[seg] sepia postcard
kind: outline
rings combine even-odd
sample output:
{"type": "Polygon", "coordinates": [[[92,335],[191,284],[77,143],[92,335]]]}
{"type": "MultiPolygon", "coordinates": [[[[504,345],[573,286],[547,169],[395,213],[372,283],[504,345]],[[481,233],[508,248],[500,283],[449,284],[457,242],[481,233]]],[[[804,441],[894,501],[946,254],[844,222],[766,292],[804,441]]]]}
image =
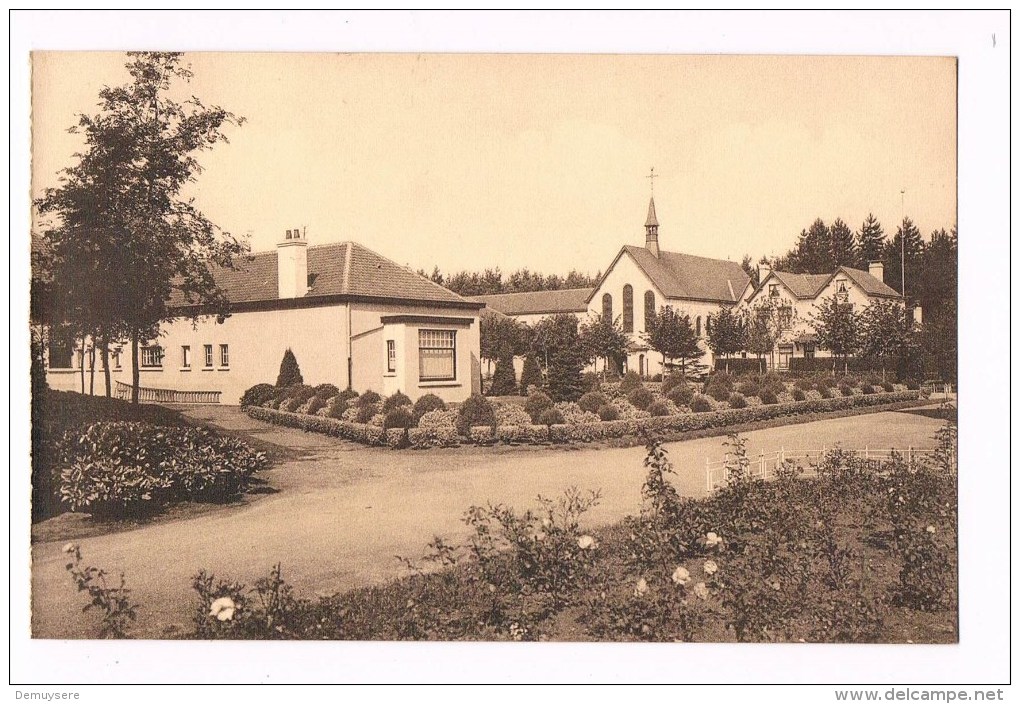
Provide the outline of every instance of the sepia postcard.
{"type": "Polygon", "coordinates": [[[961,644],[960,405],[974,402],[960,378],[960,254],[976,236],[958,217],[960,64],[956,56],[621,53],[378,53],[34,50],[31,54],[30,380],[31,384],[31,641],[248,641],[394,642],[731,644],[766,654],[770,644],[897,644],[904,649],[961,644]]]}

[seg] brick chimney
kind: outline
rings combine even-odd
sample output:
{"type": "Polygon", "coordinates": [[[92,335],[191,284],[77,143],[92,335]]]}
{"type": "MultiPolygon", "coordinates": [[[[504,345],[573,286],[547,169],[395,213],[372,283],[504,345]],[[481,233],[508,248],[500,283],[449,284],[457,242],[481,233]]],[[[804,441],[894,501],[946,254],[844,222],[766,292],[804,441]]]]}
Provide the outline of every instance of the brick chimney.
{"type": "Polygon", "coordinates": [[[763,283],[768,277],[772,273],[771,265],[766,262],[762,262],[758,264],[759,281],[759,285],[763,283]]]}
{"type": "Polygon", "coordinates": [[[884,282],[884,265],[882,261],[873,261],[869,263],[869,273],[878,280],[884,282]]]}
{"type": "Polygon", "coordinates": [[[302,297],[307,293],[308,283],[307,258],[307,241],[299,228],[286,231],[285,239],[277,245],[278,255],[278,294],[280,299],[302,297]]]}

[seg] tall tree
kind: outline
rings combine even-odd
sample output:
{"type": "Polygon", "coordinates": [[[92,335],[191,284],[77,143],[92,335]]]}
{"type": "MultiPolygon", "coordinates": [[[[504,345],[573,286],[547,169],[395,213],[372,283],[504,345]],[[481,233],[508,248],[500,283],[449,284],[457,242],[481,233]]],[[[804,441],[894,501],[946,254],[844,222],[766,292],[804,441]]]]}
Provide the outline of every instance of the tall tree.
{"type": "Polygon", "coordinates": [[[848,358],[859,350],[860,340],[860,322],[852,303],[841,300],[834,294],[815,305],[816,312],[811,316],[811,324],[814,329],[819,347],[830,351],[833,355],[843,361],[844,373],[848,372],[848,358]]]}
{"type": "MultiPolygon", "coordinates": [[[[47,191],[37,204],[41,214],[55,215],[60,220],[44,233],[57,252],[68,238],[84,237],[93,251],[79,265],[97,268],[112,293],[101,291],[95,294],[109,303],[109,318],[130,338],[132,354],[132,401],[138,403],[139,343],[157,337],[160,325],[182,314],[171,302],[191,305],[191,316],[228,313],[228,303],[212,278],[211,266],[232,267],[235,258],[247,253],[247,246],[209,221],[180,191],[202,171],[196,155],[227,139],[221,127],[241,124],[244,120],[219,107],[207,107],[195,96],[178,102],[173,96],[193,75],[178,53],[130,52],[127,67],[133,80],[128,85],[100,90],[100,113],[81,116],[72,131],[82,134],[86,144],[75,165],[63,170],[63,185],[47,191]]],[[[92,269],[78,275],[94,275],[92,269]]]]}
{"type": "Polygon", "coordinates": [[[663,306],[651,321],[651,326],[645,331],[644,338],[648,345],[662,355],[664,369],[668,366],[666,361],[681,360],[681,374],[686,374],[687,360],[698,360],[704,353],[699,344],[697,336],[689,315],[680,313],[670,306],[663,306]]]}
{"type": "Polygon", "coordinates": [[[814,273],[831,272],[834,268],[830,248],[830,236],[829,229],[821,218],[817,218],[807,230],[802,230],[795,249],[790,256],[792,270],[798,273],[814,273]]]}
{"type": "Polygon", "coordinates": [[[767,297],[762,297],[758,302],[744,311],[742,325],[744,332],[746,350],[756,355],[759,361],[759,368],[762,372],[764,355],[772,355],[782,332],[778,310],[777,306],[767,297]]]}
{"type": "Polygon", "coordinates": [[[908,358],[914,346],[914,333],[904,305],[900,301],[892,300],[885,301],[875,300],[861,311],[859,319],[859,333],[860,351],[863,356],[879,360],[882,366],[883,381],[885,381],[886,369],[892,363],[899,362],[902,369],[909,369],[908,358]]]}
{"type": "Polygon", "coordinates": [[[729,371],[728,362],[731,355],[746,348],[746,338],[743,318],[730,307],[722,306],[717,314],[712,316],[708,325],[708,345],[715,355],[724,357],[726,364],[726,371],[729,371]]]}
{"type": "Polygon", "coordinates": [[[626,358],[628,345],[630,341],[628,335],[624,333],[620,318],[611,319],[597,313],[592,315],[581,325],[580,332],[582,343],[587,351],[587,356],[604,361],[604,371],[608,371],[611,365],[616,369],[620,368],[622,360],[626,358]]]}
{"type": "Polygon", "coordinates": [[[829,226],[829,246],[832,269],[842,265],[853,267],[856,263],[856,257],[854,237],[848,225],[842,219],[838,218],[829,226]]]}
{"type": "Polygon", "coordinates": [[[582,343],[576,316],[569,314],[559,314],[542,319],[536,324],[533,344],[536,349],[547,361],[546,387],[550,396],[557,401],[575,401],[583,393],[582,372],[585,365],[590,361],[582,343]]]}
{"type": "Polygon", "coordinates": [[[870,212],[856,235],[857,266],[864,270],[868,270],[869,264],[875,261],[883,261],[885,257],[886,239],[881,224],[870,212]]]}

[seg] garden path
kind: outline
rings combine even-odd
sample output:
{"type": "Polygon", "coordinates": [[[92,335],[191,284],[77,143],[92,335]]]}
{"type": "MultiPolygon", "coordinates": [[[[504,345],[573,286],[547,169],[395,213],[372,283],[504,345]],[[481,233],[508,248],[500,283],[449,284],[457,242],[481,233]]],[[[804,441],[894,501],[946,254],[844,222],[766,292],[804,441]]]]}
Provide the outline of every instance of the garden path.
{"type": "MultiPolygon", "coordinates": [[[[469,505],[504,502],[522,509],[532,505],[536,494],[554,498],[571,486],[602,490],[601,504],[588,515],[592,525],[611,523],[639,510],[644,449],[464,448],[406,451],[362,447],[333,438],[256,422],[231,407],[192,407],[185,412],[198,421],[289,448],[291,457],[264,474],[277,493],[186,520],[166,522],[79,540],[86,564],[102,567],[115,575],[123,571],[134,600],[141,604],[134,635],[156,639],[186,630],[196,602],[190,578],[201,568],[249,584],[280,560],[284,577],[302,595],[324,594],[383,582],[404,574],[395,556],[418,557],[434,534],[456,539],[466,534],[460,517],[469,505]]],[[[748,451],[810,449],[837,443],[878,447],[929,446],[940,421],[902,411],[869,414],[747,432],[748,451]]],[[[94,637],[96,616],[81,613],[84,597],[74,592],[60,541],[33,545],[33,630],[35,637],[58,638],[94,637]]],[[[705,458],[721,458],[725,438],[715,437],[668,444],[679,490],[685,495],[703,495],[705,458]]]]}

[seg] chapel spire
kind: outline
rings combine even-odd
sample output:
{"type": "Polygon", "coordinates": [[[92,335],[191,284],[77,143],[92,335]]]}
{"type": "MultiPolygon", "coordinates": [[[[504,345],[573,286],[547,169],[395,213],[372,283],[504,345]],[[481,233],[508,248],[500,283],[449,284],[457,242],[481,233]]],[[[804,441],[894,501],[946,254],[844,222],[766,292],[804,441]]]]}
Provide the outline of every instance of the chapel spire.
{"type": "Polygon", "coordinates": [[[659,177],[654,172],[654,167],[652,167],[649,176],[652,192],[649,203],[645,225],[646,235],[645,247],[657,258],[660,252],[658,242],[658,229],[659,225],[656,214],[654,200],[654,178],[659,177]]]}

